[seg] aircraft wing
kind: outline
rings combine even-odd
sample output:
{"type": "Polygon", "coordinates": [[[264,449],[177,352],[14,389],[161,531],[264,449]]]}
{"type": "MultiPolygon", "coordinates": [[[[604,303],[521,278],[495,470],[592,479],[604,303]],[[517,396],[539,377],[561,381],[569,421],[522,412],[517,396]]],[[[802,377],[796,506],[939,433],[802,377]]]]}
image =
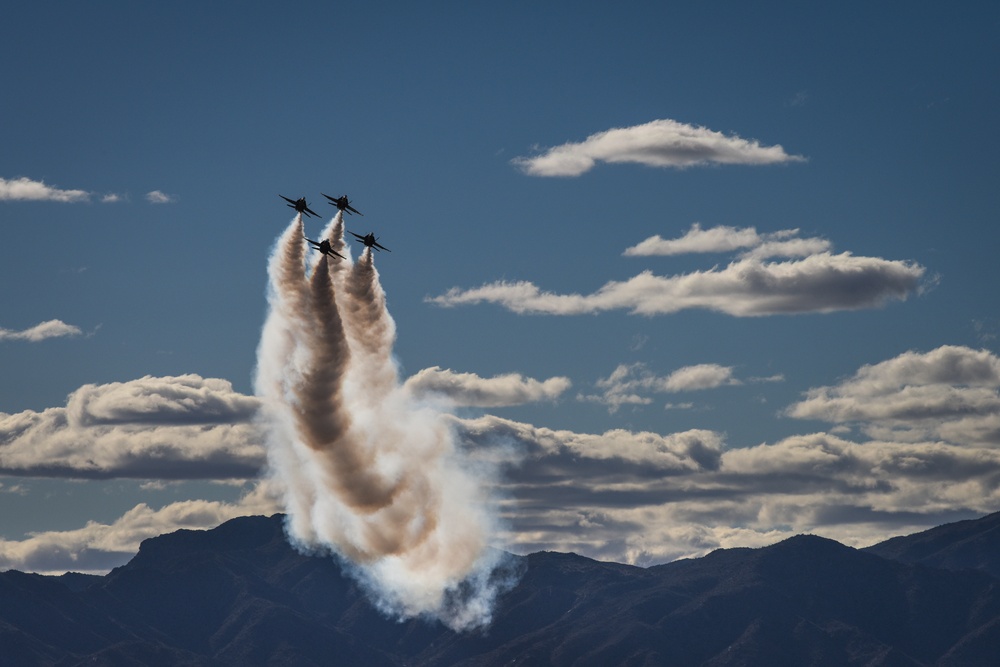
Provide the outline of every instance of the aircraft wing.
{"type": "Polygon", "coordinates": [[[342,255],[331,249],[330,250],[328,254],[332,254],[346,261],[347,258],[342,255]]]}
{"type": "Polygon", "coordinates": [[[290,204],[293,205],[295,204],[295,200],[290,199],[279,194],[279,197],[283,199],[290,204]]]}
{"type": "Polygon", "coordinates": [[[364,241],[364,236],[360,235],[349,230],[344,230],[347,231],[354,236],[357,240],[364,241]]]}
{"type": "Polygon", "coordinates": [[[307,207],[304,207],[304,212],[311,215],[317,217],[321,217],[316,213],[307,207]]]}
{"type": "Polygon", "coordinates": [[[361,213],[356,209],[349,205],[347,205],[346,209],[350,212],[356,213],[363,216],[363,214],[361,213]]]}
{"type": "Polygon", "coordinates": [[[314,247],[319,248],[321,244],[313,240],[306,238],[305,239],[306,241],[314,246],[314,247]]]}
{"type": "Polygon", "coordinates": [[[373,245],[378,248],[382,250],[384,250],[388,252],[392,252],[387,248],[374,241],[373,245]]]}

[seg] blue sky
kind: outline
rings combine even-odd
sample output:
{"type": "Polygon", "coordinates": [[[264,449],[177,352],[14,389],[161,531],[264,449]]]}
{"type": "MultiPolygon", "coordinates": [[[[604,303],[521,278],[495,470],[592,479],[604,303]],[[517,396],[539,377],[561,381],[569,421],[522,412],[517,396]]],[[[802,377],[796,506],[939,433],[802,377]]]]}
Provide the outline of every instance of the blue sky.
{"type": "Polygon", "coordinates": [[[449,393],[460,438],[473,457],[515,443],[496,480],[505,527],[496,542],[517,552],[548,548],[646,564],[726,546],[764,544],[796,532],[814,532],[855,544],[1000,509],[1000,347],[996,274],[1000,11],[994,3],[744,3],[709,1],[627,6],[604,3],[519,3],[491,7],[452,3],[244,3],[237,9],[186,3],[29,3],[8,9],[0,29],[5,96],[0,133],[0,567],[45,571],[106,568],[124,561],[142,538],[179,527],[208,527],[233,515],[280,510],[256,482],[265,447],[252,422],[256,354],[266,310],[267,257],[294,215],[277,196],[305,197],[324,218],[305,223],[317,235],[334,212],[319,194],[348,194],[365,217],[348,217],[348,230],[376,233],[392,251],[375,259],[397,329],[396,357],[414,392],[449,393]]]}

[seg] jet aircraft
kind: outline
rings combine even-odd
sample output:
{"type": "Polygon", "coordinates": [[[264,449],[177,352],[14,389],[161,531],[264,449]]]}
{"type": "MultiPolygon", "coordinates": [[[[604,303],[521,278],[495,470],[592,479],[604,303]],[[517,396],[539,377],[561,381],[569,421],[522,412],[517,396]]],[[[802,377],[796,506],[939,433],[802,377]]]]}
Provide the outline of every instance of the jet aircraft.
{"type": "Polygon", "coordinates": [[[294,208],[297,212],[317,217],[321,217],[309,208],[307,203],[304,197],[294,200],[291,199],[279,194],[281,198],[288,202],[287,206],[294,208]]]}
{"type": "Polygon", "coordinates": [[[368,248],[374,248],[379,250],[391,251],[378,243],[377,240],[373,233],[369,233],[363,236],[353,232],[349,232],[354,236],[368,248]]]}
{"type": "Polygon", "coordinates": [[[313,246],[313,248],[325,255],[338,257],[345,260],[347,258],[332,249],[332,248],[329,240],[325,239],[321,242],[317,242],[307,238],[305,240],[313,246]]]}
{"type": "Polygon", "coordinates": [[[352,206],[346,194],[338,198],[335,198],[324,194],[322,195],[331,201],[327,202],[335,206],[342,211],[346,210],[349,213],[356,213],[359,215],[364,215],[352,206]]]}

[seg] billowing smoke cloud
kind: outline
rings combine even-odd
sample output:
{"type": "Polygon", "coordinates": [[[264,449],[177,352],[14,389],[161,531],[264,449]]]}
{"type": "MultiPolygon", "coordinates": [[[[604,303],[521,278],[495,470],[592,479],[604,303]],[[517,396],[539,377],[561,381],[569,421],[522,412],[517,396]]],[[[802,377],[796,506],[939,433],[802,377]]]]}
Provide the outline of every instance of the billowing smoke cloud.
{"type": "MultiPolygon", "coordinates": [[[[488,484],[489,465],[468,461],[457,447],[450,422],[401,387],[392,351],[396,333],[369,249],[354,263],[324,255],[306,264],[303,225],[299,215],[279,239],[269,263],[269,311],[259,348],[256,387],[268,436],[268,457],[275,483],[283,488],[290,536],[301,548],[313,551],[331,551],[354,564],[357,576],[366,583],[385,612],[402,617],[425,615],[438,618],[457,630],[489,623],[493,599],[503,583],[496,574],[501,552],[489,548],[496,520],[488,484]]],[[[342,213],[338,213],[324,233],[334,250],[344,254],[342,213]]]]}

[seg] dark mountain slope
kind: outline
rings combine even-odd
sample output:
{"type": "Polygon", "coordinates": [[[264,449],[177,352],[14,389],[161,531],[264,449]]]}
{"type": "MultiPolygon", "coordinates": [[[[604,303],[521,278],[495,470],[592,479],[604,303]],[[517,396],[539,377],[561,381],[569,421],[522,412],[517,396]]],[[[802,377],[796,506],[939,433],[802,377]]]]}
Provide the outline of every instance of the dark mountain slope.
{"type": "Polygon", "coordinates": [[[944,525],[911,535],[893,538],[864,550],[882,557],[909,563],[919,563],[928,566],[952,570],[977,569],[1000,579],[1000,513],[994,513],[979,519],[963,521],[944,525]]]}

